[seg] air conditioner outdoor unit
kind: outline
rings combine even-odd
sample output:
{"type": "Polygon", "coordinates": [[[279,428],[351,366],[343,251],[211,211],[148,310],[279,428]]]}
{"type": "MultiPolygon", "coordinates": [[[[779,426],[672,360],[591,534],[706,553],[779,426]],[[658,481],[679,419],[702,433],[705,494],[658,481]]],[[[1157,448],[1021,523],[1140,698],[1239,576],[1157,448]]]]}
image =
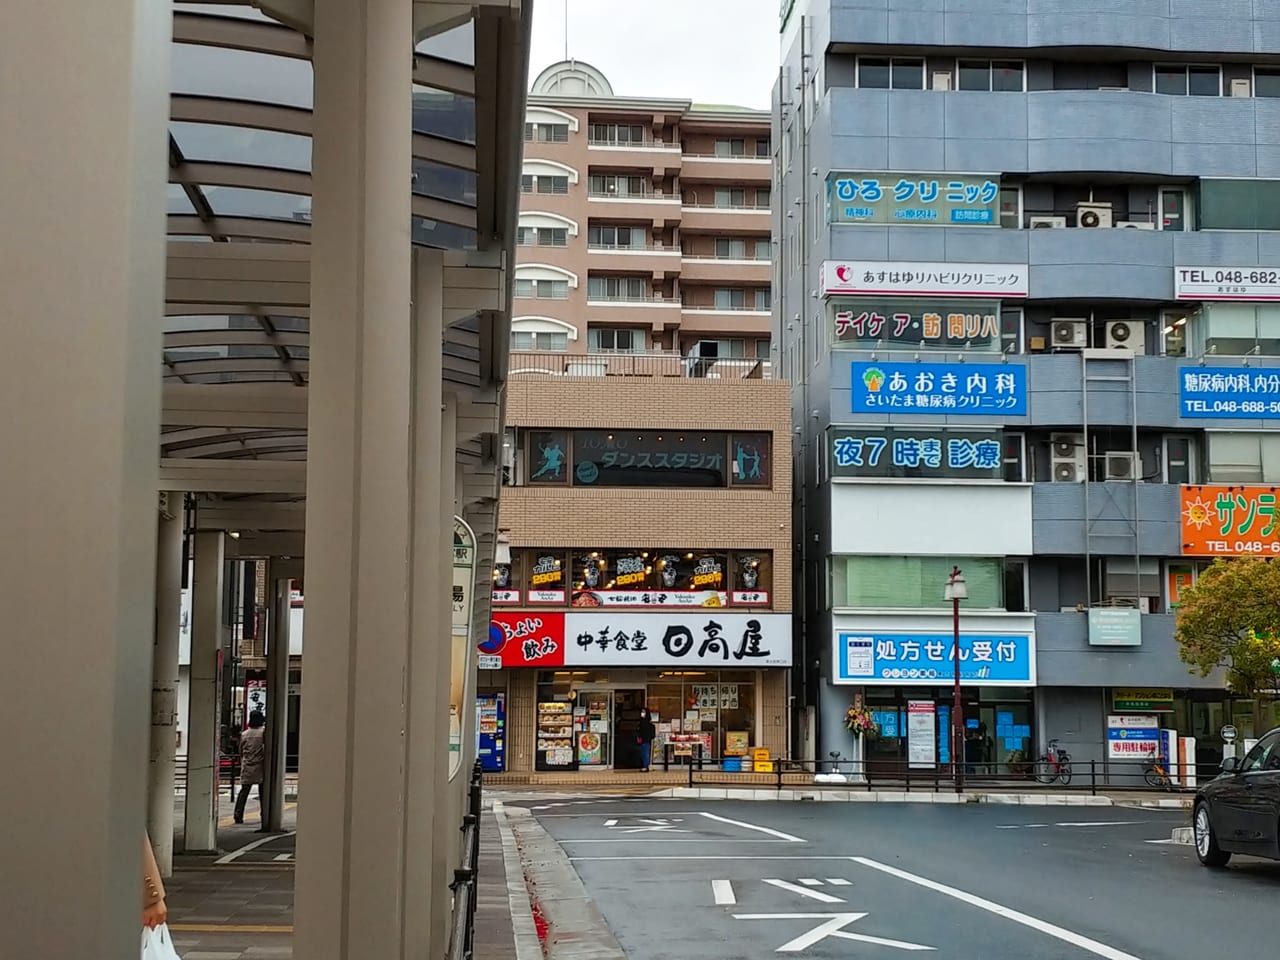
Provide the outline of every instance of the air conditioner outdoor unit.
{"type": "Polygon", "coordinates": [[[1053,483],[1071,483],[1084,482],[1087,474],[1087,455],[1082,434],[1050,434],[1050,448],[1053,483]]]}
{"type": "Polygon", "coordinates": [[[1238,78],[1230,80],[1229,95],[1232,97],[1252,97],[1252,87],[1250,79],[1246,78],[1238,78]]]}
{"type": "Polygon", "coordinates": [[[1131,451],[1124,452],[1109,452],[1105,454],[1105,480],[1135,481],[1140,468],[1140,462],[1136,453],[1131,451]]]}
{"type": "Polygon", "coordinates": [[[1032,216],[1029,221],[1030,229],[1043,229],[1054,228],[1059,229],[1066,228],[1067,224],[1067,220],[1065,216],[1032,216]]]}
{"type": "Polygon", "coordinates": [[[1088,344],[1088,320],[1081,318],[1053,318],[1050,323],[1051,329],[1051,346],[1055,348],[1085,348],[1088,344]]]}
{"type": "Polygon", "coordinates": [[[1145,323],[1140,320],[1118,320],[1105,323],[1105,347],[1110,348],[1116,348],[1130,350],[1139,355],[1145,354],[1145,323]]]}
{"type": "Polygon", "coordinates": [[[932,89],[936,91],[948,91],[952,89],[952,77],[950,73],[946,71],[937,71],[932,74],[932,89]]]}
{"type": "Polygon", "coordinates": [[[1076,208],[1077,227],[1086,228],[1110,228],[1113,224],[1111,203],[1079,203],[1076,208]]]}
{"type": "Polygon", "coordinates": [[[1127,229],[1156,230],[1156,226],[1154,223],[1145,221],[1118,221],[1115,225],[1116,228],[1127,229]]]}

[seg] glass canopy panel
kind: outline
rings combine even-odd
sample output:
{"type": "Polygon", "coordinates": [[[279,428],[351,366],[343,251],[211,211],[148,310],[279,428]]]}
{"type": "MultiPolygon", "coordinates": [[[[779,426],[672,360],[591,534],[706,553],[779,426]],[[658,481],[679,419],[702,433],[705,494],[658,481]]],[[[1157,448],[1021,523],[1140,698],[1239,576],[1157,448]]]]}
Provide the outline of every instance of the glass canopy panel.
{"type": "Polygon", "coordinates": [[[283,316],[272,314],[267,317],[269,323],[276,329],[281,331],[304,332],[309,332],[309,319],[305,317],[301,317],[283,316]]]}
{"type": "Polygon", "coordinates": [[[196,210],[182,186],[170,183],[167,187],[167,213],[179,215],[196,215],[196,210]]]}
{"type": "Polygon", "coordinates": [[[473,172],[449,167],[429,161],[414,158],[413,163],[413,194],[433,197],[455,202],[475,206],[477,201],[477,175],[473,172]]]}
{"type": "Polygon", "coordinates": [[[310,109],[312,105],[312,68],[309,61],[255,52],[183,43],[173,43],[171,91],[175,94],[219,97],[297,107],[310,109]]]}
{"type": "Polygon", "coordinates": [[[174,315],[165,317],[163,325],[163,332],[172,333],[211,330],[212,331],[232,329],[230,317],[225,315],[174,315]]]}
{"type": "Polygon", "coordinates": [[[415,133],[428,134],[474,145],[476,141],[476,107],[474,98],[418,84],[413,84],[413,129],[415,133]]]}
{"type": "Polygon", "coordinates": [[[226,359],[228,355],[228,347],[224,345],[208,345],[204,346],[178,347],[163,349],[164,363],[181,364],[185,362],[216,359],[226,359]]]}
{"type": "Polygon", "coordinates": [[[474,39],[474,20],[469,20],[459,26],[419,42],[414,50],[418,53],[475,67],[474,39]]]}
{"type": "Polygon", "coordinates": [[[213,186],[203,186],[203,191],[215,215],[221,217],[242,217],[310,222],[311,197],[301,195],[239,187],[213,186]]]}
{"type": "Polygon", "coordinates": [[[411,239],[414,244],[445,249],[475,249],[477,240],[475,231],[470,229],[414,216],[412,223],[411,239]]]}
{"type": "Polygon", "coordinates": [[[311,169],[312,143],[310,137],[236,126],[186,122],[172,122],[169,130],[185,160],[259,166],[307,172],[311,169]]]}

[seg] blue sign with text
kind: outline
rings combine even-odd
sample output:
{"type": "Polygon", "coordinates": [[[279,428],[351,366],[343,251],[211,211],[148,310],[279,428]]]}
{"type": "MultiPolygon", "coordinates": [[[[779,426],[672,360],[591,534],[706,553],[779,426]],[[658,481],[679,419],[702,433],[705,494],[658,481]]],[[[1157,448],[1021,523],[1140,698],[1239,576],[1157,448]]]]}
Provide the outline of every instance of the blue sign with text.
{"type": "Polygon", "coordinates": [[[1280,369],[1266,369],[1231,367],[1221,368],[1189,366],[1179,368],[1179,407],[1182,418],[1237,418],[1280,419],[1280,369]]]}
{"type": "Polygon", "coordinates": [[[830,181],[830,213],[832,223],[897,223],[941,225],[996,225],[998,216],[997,205],[1000,189],[998,181],[986,176],[901,174],[877,172],[833,175],[830,181]]]}
{"type": "MultiPolygon", "coordinates": [[[[837,678],[842,681],[872,685],[952,684],[954,675],[954,637],[949,634],[911,634],[840,631],[836,637],[837,678]]],[[[960,640],[961,681],[986,686],[1034,686],[1034,643],[1028,634],[979,635],[962,633],[960,640]]]]}
{"type": "Polygon", "coordinates": [[[1025,364],[1005,363],[995,364],[937,363],[854,361],[851,368],[851,412],[856,413],[925,413],[961,415],[1027,416],[1027,372],[1025,364]]]}

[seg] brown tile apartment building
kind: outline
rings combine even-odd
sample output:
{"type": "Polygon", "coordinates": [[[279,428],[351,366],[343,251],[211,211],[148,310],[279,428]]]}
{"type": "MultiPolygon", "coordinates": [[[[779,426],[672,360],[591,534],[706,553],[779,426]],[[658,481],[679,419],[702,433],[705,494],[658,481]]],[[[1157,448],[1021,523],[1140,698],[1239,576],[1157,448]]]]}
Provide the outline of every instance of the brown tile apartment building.
{"type": "Polygon", "coordinates": [[[773,378],[770,357],[770,186],[772,173],[768,112],[615,97],[601,73],[578,61],[549,67],[534,83],[527,114],[511,363],[506,402],[506,475],[499,520],[506,541],[499,553],[490,636],[480,673],[482,748],[495,746],[497,694],[504,708],[501,769],[509,773],[640,767],[644,762],[635,736],[641,708],[652,710],[657,731],[652,760],[701,749],[707,761],[732,766],[750,746],[786,756],[791,627],[791,434],[789,388],[773,378]]]}

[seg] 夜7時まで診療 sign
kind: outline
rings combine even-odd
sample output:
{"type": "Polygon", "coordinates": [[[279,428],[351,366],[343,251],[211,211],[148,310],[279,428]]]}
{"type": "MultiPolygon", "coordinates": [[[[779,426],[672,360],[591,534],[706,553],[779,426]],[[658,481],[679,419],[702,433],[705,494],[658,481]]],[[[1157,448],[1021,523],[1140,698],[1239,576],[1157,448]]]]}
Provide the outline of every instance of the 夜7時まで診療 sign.
{"type": "Polygon", "coordinates": [[[851,413],[1027,416],[1027,380],[1025,363],[932,363],[856,361],[851,363],[851,413]]]}
{"type": "Polygon", "coordinates": [[[829,432],[831,448],[831,476],[854,478],[914,478],[999,479],[1003,472],[1003,446],[1000,431],[961,431],[896,427],[832,427],[829,432]]]}
{"type": "Polygon", "coordinates": [[[830,223],[914,224],[964,226],[998,226],[999,177],[983,175],[866,172],[861,173],[844,172],[831,174],[828,182],[830,223]]]}

